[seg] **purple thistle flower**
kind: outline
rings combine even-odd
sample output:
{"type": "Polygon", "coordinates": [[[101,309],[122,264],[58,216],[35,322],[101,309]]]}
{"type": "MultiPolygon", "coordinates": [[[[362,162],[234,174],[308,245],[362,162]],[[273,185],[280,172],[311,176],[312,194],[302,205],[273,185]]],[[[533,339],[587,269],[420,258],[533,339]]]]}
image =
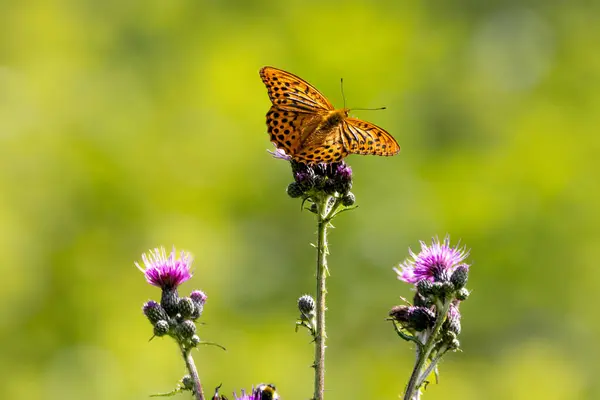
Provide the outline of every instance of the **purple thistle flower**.
{"type": "Polygon", "coordinates": [[[435,313],[429,309],[430,308],[401,305],[400,306],[396,306],[391,309],[388,315],[402,325],[406,329],[419,332],[432,327],[435,325],[435,313]]]}
{"type": "Polygon", "coordinates": [[[254,393],[248,394],[247,395],[243,389],[241,391],[241,397],[238,397],[236,393],[234,391],[233,396],[234,394],[234,400],[255,400],[254,393]]]}
{"type": "Polygon", "coordinates": [[[336,171],[336,173],[340,178],[348,180],[352,178],[352,171],[351,167],[344,162],[342,162],[337,166],[336,171]]]}
{"type": "Polygon", "coordinates": [[[312,184],[314,173],[312,174],[308,170],[306,171],[300,171],[295,173],[294,176],[296,182],[302,185],[309,186],[312,184]]]}
{"type": "Polygon", "coordinates": [[[181,284],[191,278],[192,274],[190,270],[192,261],[192,257],[189,253],[182,251],[178,259],[175,249],[167,256],[165,249],[161,247],[150,251],[142,255],[143,267],[139,263],[135,262],[136,267],[143,272],[146,278],[147,282],[164,290],[169,290],[177,288],[181,284]]]}
{"type": "Polygon", "coordinates": [[[253,386],[252,392],[249,394],[242,389],[241,393],[241,397],[237,397],[237,395],[234,391],[234,400],[261,400],[267,398],[274,399],[272,400],[277,400],[280,398],[276,391],[275,387],[271,384],[261,384],[255,388],[253,386]]]}
{"type": "Polygon", "coordinates": [[[454,332],[457,336],[461,331],[461,315],[459,311],[458,306],[452,303],[451,302],[447,315],[447,319],[445,322],[444,327],[448,330],[454,332]]]}
{"type": "Polygon", "coordinates": [[[292,157],[286,154],[284,150],[277,148],[273,151],[269,150],[266,151],[269,153],[275,158],[278,159],[289,161],[293,158],[292,157]]]}
{"type": "Polygon", "coordinates": [[[431,246],[427,246],[425,242],[421,241],[421,252],[417,255],[409,248],[410,257],[400,264],[401,269],[395,267],[394,270],[398,275],[398,279],[402,280],[408,283],[414,284],[424,279],[434,282],[444,281],[448,281],[453,272],[460,266],[468,269],[469,265],[463,262],[469,254],[465,247],[450,247],[450,239],[447,235],[441,244],[438,238],[433,238],[431,246]]]}
{"type": "Polygon", "coordinates": [[[195,290],[191,292],[190,297],[195,303],[200,303],[198,304],[204,305],[207,299],[207,296],[203,291],[199,290],[195,290]]]}
{"type": "Polygon", "coordinates": [[[242,388],[241,392],[241,396],[239,398],[235,392],[233,393],[234,397],[234,400],[261,400],[261,394],[253,388],[251,392],[252,393],[247,393],[242,388]]]}

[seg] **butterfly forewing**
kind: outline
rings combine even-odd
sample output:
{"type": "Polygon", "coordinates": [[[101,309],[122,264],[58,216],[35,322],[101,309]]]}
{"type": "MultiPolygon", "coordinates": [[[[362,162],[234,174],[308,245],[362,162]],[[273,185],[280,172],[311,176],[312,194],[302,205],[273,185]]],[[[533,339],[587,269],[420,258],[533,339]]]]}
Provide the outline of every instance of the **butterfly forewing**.
{"type": "Polygon", "coordinates": [[[297,76],[282,70],[271,67],[265,67],[260,70],[260,75],[267,89],[272,104],[289,111],[305,112],[309,113],[314,112],[323,112],[330,111],[334,109],[330,102],[315,88],[307,82],[297,76]]]}
{"type": "Polygon", "coordinates": [[[353,154],[372,155],[391,156],[396,154],[400,151],[400,147],[394,138],[387,132],[383,129],[369,122],[353,118],[346,118],[341,125],[341,139],[347,151],[353,154]]]}

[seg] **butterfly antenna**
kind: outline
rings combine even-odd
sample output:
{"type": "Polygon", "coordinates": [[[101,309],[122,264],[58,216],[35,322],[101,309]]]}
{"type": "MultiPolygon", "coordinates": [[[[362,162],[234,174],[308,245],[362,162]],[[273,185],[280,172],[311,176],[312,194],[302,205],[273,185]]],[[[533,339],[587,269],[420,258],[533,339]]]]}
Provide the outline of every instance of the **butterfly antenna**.
{"type": "Polygon", "coordinates": [[[340,79],[341,87],[341,91],[343,99],[344,109],[346,108],[346,101],[344,91],[343,82],[343,78],[340,79]]]}
{"type": "Polygon", "coordinates": [[[381,107],[377,108],[355,108],[351,109],[352,111],[359,110],[375,111],[380,110],[384,110],[387,108],[385,107],[381,107]]]}
{"type": "MultiPolygon", "coordinates": [[[[352,111],[359,110],[366,110],[371,111],[380,110],[384,110],[387,108],[385,107],[380,107],[378,108],[355,108],[351,109],[352,111]]],[[[340,80],[341,87],[341,91],[343,99],[344,109],[346,108],[346,100],[344,92],[343,79],[342,77],[340,80]]]]}

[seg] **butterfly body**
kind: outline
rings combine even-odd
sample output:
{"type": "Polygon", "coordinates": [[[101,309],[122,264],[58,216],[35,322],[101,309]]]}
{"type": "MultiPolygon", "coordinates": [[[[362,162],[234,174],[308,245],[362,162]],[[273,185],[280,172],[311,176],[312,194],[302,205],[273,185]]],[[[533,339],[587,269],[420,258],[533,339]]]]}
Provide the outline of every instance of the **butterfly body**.
{"type": "Polygon", "coordinates": [[[330,111],[323,121],[319,128],[324,131],[329,131],[334,128],[340,125],[344,119],[348,118],[348,113],[349,109],[337,109],[339,110],[330,111]]]}
{"type": "Polygon", "coordinates": [[[394,138],[384,130],[368,122],[349,117],[349,108],[335,109],[321,93],[307,82],[292,74],[272,67],[263,67],[259,73],[268,91],[272,106],[267,114],[267,125],[271,140],[277,147],[283,150],[294,159],[306,163],[328,163],[340,161],[349,154],[369,154],[389,156],[399,153],[400,148],[394,138]]]}

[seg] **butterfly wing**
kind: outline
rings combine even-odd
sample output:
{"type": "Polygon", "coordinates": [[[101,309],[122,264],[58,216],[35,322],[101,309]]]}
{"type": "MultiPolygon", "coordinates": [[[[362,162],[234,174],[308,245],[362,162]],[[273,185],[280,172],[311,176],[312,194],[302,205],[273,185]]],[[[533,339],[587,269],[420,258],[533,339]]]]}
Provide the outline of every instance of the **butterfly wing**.
{"type": "Polygon", "coordinates": [[[371,155],[392,156],[396,154],[400,151],[400,147],[394,138],[385,130],[371,123],[354,118],[346,118],[341,124],[341,140],[347,152],[353,154],[371,155]]]}
{"type": "Polygon", "coordinates": [[[295,158],[301,147],[303,139],[315,131],[322,117],[319,113],[305,113],[287,110],[273,105],[266,115],[268,132],[272,141],[278,148],[282,149],[289,155],[295,158]]]}
{"type": "Polygon", "coordinates": [[[349,154],[344,145],[341,136],[341,124],[333,127],[328,131],[322,131],[318,130],[314,131],[300,149],[294,158],[305,163],[311,164],[316,163],[330,163],[340,161],[349,154]]]}
{"type": "Polygon", "coordinates": [[[260,71],[260,75],[263,82],[267,88],[270,99],[273,105],[283,110],[308,113],[319,112],[324,112],[334,110],[334,108],[328,100],[315,88],[307,82],[295,75],[285,71],[272,67],[263,67],[260,71]]]}

